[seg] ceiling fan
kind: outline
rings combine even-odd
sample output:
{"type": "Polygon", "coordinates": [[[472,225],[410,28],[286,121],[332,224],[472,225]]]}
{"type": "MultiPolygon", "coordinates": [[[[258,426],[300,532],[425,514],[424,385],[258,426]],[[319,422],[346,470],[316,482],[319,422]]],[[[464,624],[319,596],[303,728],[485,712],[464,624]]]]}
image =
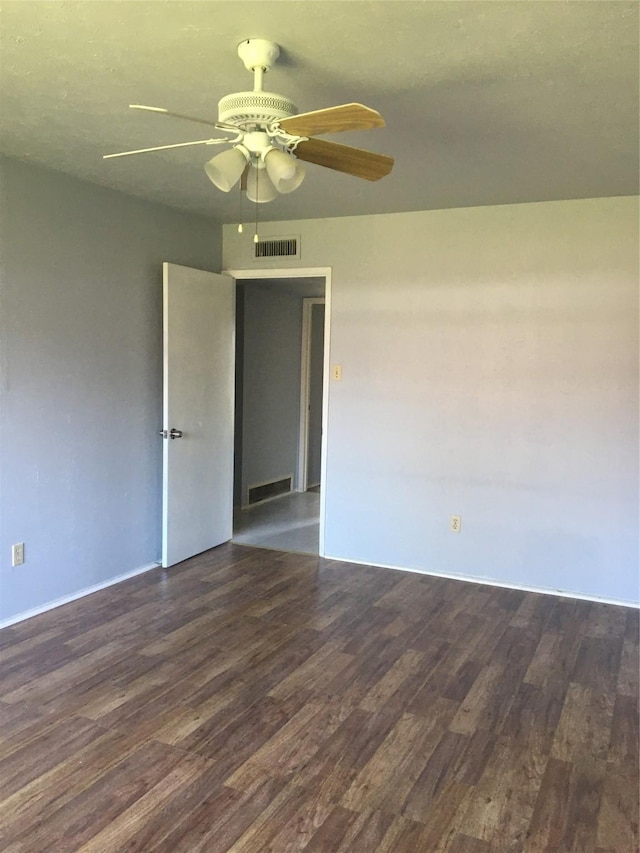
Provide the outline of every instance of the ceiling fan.
{"type": "Polygon", "coordinates": [[[270,202],[280,193],[289,193],[301,185],[305,174],[301,160],[372,181],[378,180],[391,172],[394,162],[392,157],[316,138],[316,134],[368,129],[385,126],[383,118],[377,111],[358,103],[351,103],[300,114],[291,100],[285,96],[262,90],[263,76],[274,64],[280,53],[278,44],[262,39],[249,39],[239,43],[238,54],[245,66],[254,76],[254,91],[237,92],[223,97],[218,103],[218,121],[210,121],[173,112],[163,108],[130,104],[131,109],[143,110],[211,126],[229,136],[153,147],[104,155],[105,159],[189,146],[226,144],[231,147],[209,160],[205,166],[206,173],[213,184],[227,193],[239,182],[250,200],[259,203],[270,202]]]}

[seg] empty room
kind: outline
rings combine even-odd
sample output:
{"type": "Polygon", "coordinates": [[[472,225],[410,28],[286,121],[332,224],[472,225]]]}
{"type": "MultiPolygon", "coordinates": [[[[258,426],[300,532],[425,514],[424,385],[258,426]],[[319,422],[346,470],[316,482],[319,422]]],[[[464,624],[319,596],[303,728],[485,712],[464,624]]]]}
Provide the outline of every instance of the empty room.
{"type": "Polygon", "coordinates": [[[0,0],[0,848],[8,853],[288,853],[633,853],[638,849],[639,551],[639,6],[637,2],[457,0],[100,0],[0,0]]]}

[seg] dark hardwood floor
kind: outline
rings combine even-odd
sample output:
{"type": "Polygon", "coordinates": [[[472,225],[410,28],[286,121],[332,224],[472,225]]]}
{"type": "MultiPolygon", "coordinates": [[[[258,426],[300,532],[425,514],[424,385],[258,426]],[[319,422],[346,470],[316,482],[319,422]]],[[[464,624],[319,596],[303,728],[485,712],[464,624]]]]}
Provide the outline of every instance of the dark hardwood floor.
{"type": "Polygon", "coordinates": [[[511,851],[518,853],[632,853],[638,846],[638,611],[227,544],[167,571],[159,569],[3,630],[1,710],[0,808],[1,848],[5,853],[47,851],[144,851],[233,853],[415,853],[511,851]]]}

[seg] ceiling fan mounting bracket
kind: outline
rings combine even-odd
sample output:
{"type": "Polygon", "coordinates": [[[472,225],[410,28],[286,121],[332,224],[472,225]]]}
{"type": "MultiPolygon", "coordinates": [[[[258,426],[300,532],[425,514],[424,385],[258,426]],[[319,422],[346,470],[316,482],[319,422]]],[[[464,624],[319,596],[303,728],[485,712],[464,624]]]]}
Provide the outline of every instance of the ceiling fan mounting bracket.
{"type": "Polygon", "coordinates": [[[262,39],[246,39],[239,44],[237,51],[247,70],[253,71],[257,68],[261,69],[265,72],[269,71],[278,58],[280,52],[278,44],[262,39]]]}

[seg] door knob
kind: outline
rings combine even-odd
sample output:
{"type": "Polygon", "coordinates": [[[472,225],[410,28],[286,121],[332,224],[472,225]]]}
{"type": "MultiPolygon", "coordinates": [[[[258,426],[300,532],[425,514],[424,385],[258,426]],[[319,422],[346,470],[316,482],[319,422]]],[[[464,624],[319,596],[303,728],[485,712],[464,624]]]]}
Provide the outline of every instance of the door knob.
{"type": "Polygon", "coordinates": [[[164,438],[168,438],[172,439],[183,438],[183,432],[178,429],[173,428],[170,430],[161,430],[159,434],[164,438]]]}

